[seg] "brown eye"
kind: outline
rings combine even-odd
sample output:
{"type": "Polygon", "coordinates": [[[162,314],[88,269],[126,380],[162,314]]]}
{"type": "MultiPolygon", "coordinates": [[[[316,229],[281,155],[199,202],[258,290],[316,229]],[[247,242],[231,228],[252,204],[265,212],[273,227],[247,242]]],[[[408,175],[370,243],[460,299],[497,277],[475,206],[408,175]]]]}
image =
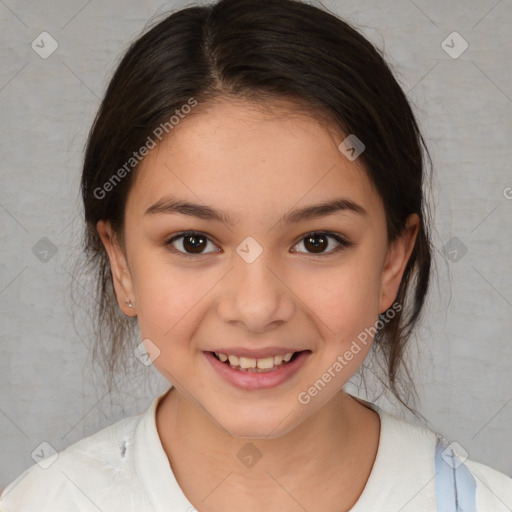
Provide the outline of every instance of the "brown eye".
{"type": "Polygon", "coordinates": [[[314,253],[321,253],[327,248],[328,244],[328,237],[322,234],[314,234],[310,235],[304,239],[304,244],[307,249],[314,253]]]}
{"type": "MultiPolygon", "coordinates": [[[[189,256],[207,254],[203,252],[208,243],[213,244],[205,234],[196,232],[186,232],[172,238],[165,244],[172,247],[173,252],[177,252],[184,256],[189,256]],[[178,246],[178,247],[172,245],[179,240],[178,246]]],[[[214,251],[207,251],[210,252],[218,252],[216,248],[214,251]]]]}
{"type": "Polygon", "coordinates": [[[313,232],[303,238],[296,247],[302,243],[306,249],[308,253],[313,254],[319,254],[319,255],[335,253],[353,244],[332,233],[313,232]],[[326,252],[324,251],[330,246],[329,242],[331,239],[335,240],[338,245],[326,252]]]}

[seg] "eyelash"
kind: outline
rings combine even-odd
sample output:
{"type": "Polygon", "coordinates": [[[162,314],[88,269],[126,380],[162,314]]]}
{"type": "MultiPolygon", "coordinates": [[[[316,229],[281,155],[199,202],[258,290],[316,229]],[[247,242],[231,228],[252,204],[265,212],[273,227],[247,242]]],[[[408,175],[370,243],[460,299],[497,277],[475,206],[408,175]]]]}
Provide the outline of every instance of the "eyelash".
{"type": "MultiPolygon", "coordinates": [[[[314,256],[327,256],[335,254],[354,245],[354,243],[347,241],[335,233],[323,231],[314,231],[309,233],[308,233],[299,240],[295,246],[299,244],[312,235],[314,236],[319,235],[323,235],[328,238],[332,238],[340,244],[334,249],[324,253],[305,253],[314,256]]],[[[176,241],[190,235],[195,236],[204,236],[208,241],[213,243],[204,233],[195,231],[187,231],[174,236],[165,242],[165,246],[172,252],[180,256],[188,258],[196,258],[210,253],[192,254],[180,251],[171,246],[174,241],[176,241]]]]}

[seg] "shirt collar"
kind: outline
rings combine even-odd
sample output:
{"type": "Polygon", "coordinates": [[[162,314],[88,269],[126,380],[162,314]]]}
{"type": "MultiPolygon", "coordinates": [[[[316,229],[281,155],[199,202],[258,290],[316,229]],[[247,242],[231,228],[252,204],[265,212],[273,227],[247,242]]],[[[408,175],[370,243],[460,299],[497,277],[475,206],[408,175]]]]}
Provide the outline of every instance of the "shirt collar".
{"type": "Polygon", "coordinates": [[[437,510],[437,504],[435,492],[435,479],[434,458],[436,438],[435,434],[427,429],[412,424],[388,413],[377,405],[352,395],[358,401],[379,414],[380,422],[379,444],[375,460],[367,482],[358,500],[348,512],[374,512],[378,510],[383,510],[407,512],[415,512],[419,510],[437,510]]]}
{"type": "Polygon", "coordinates": [[[156,426],[156,409],[161,399],[173,388],[169,388],[166,392],[155,398],[148,409],[142,416],[135,433],[134,452],[135,469],[139,478],[143,485],[156,512],[167,512],[171,510],[178,512],[188,512],[194,509],[184,494],[175,477],[167,456],[163,448],[156,426]]]}
{"type": "MultiPolygon", "coordinates": [[[[359,402],[378,413],[380,418],[380,429],[378,449],[372,470],[362,493],[350,512],[375,512],[377,506],[385,505],[387,510],[400,510],[404,512],[411,510],[436,510],[435,488],[433,482],[435,475],[434,465],[435,434],[423,428],[412,425],[389,414],[377,405],[351,395],[359,402]],[[407,475],[407,486],[403,476],[407,475]]],[[[167,512],[171,510],[178,512],[189,512],[195,509],[185,496],[176,479],[160,439],[156,425],[156,409],[160,401],[172,387],[153,400],[147,411],[143,414],[135,432],[134,455],[135,469],[139,478],[143,485],[156,512],[167,512]]]]}

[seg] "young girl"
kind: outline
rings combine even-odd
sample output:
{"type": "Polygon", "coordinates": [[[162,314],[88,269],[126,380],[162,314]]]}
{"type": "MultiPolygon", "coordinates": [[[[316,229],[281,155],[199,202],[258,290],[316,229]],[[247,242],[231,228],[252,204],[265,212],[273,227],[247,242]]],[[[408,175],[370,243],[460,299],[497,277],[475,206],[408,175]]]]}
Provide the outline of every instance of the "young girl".
{"type": "Polygon", "coordinates": [[[109,86],[89,136],[82,179],[87,251],[98,275],[100,326],[111,328],[110,348],[112,373],[130,357],[155,366],[172,385],[141,415],[124,419],[29,468],[3,491],[0,502],[2,512],[120,511],[213,512],[240,510],[247,512],[512,511],[512,478],[468,458],[458,443],[448,443],[440,434],[390,415],[377,405],[348,394],[343,388],[372,352],[384,358],[391,391],[408,407],[401,390],[413,386],[399,380],[406,344],[422,310],[429,283],[431,254],[427,206],[424,201],[424,143],[407,99],[378,51],[349,25],[323,10],[294,0],[222,0],[214,5],[183,9],[159,22],[128,49],[109,86]],[[135,323],[140,331],[136,345],[129,345],[129,330],[135,323]]]}

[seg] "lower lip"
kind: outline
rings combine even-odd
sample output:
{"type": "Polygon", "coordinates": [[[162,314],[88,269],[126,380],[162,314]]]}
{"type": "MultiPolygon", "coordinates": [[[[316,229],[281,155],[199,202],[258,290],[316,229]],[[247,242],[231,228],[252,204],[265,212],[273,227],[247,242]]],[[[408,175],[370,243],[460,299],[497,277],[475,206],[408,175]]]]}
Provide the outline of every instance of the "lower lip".
{"type": "Polygon", "coordinates": [[[303,351],[298,354],[294,360],[289,362],[270,372],[247,372],[234,369],[227,364],[220,361],[210,352],[204,352],[205,356],[208,361],[221,377],[231,384],[239,388],[246,390],[252,390],[267,389],[275,387],[279,385],[296,373],[301,367],[311,352],[309,351],[303,351]]]}

